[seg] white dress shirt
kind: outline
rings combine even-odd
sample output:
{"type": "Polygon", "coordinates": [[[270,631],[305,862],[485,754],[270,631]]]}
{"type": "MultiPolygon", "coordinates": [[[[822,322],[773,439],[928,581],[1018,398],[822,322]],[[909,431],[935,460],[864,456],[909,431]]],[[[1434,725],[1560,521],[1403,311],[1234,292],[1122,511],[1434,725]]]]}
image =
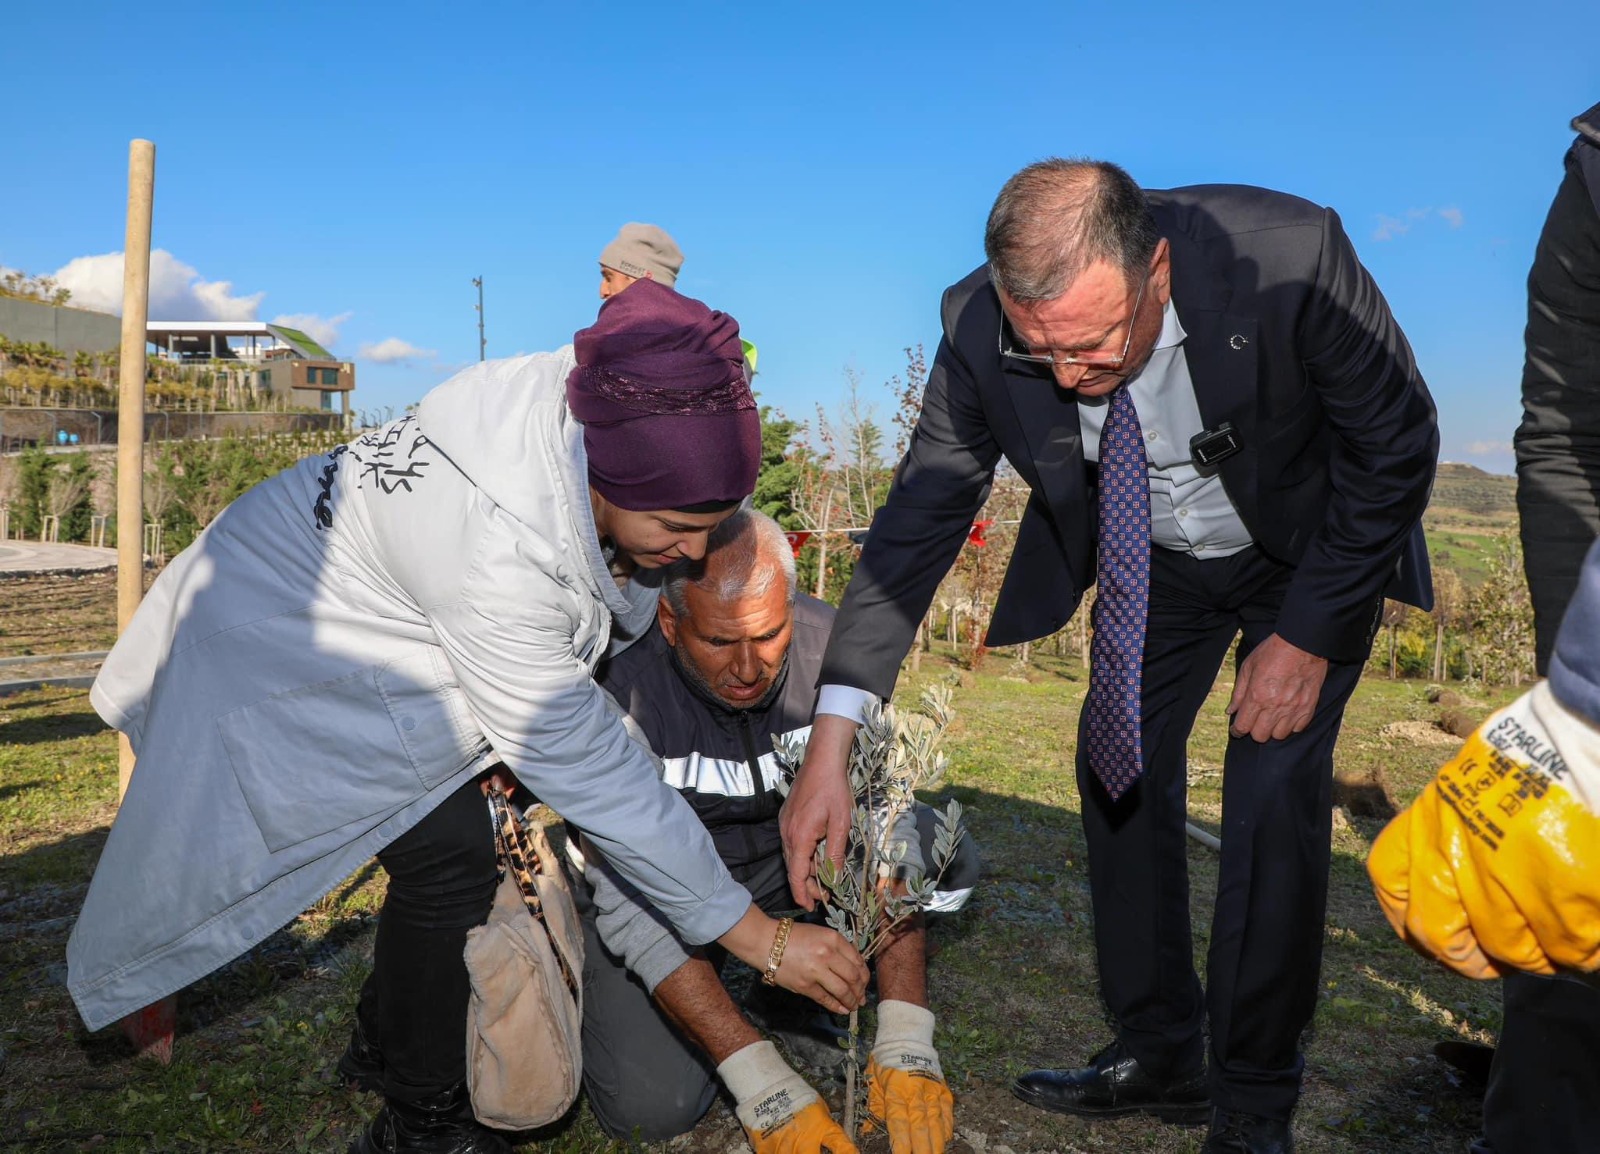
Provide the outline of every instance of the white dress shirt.
{"type": "MultiPolygon", "coordinates": [[[[1149,472],[1152,544],[1203,559],[1225,557],[1246,548],[1252,541],[1214,467],[1203,471],[1193,462],[1189,448],[1191,437],[1205,430],[1182,346],[1186,335],[1170,300],[1164,308],[1162,329],[1148,363],[1127,384],[1144,436],[1149,472]]],[[[1098,461],[1100,439],[1111,395],[1079,399],[1078,405],[1085,460],[1098,461]]]]}

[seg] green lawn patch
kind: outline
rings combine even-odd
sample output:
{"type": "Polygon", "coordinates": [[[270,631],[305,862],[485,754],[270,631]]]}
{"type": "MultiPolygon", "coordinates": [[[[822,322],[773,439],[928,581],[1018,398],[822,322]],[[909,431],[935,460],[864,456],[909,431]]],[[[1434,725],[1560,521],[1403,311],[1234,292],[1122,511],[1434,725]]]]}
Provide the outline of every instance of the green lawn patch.
{"type": "MultiPolygon", "coordinates": [[[[243,959],[183,994],[175,1062],[167,1069],[132,1060],[116,1032],[85,1033],[63,987],[65,939],[115,811],[116,743],[91,712],[84,692],[50,690],[0,699],[0,1043],[0,1148],[28,1150],[341,1151],[378,1102],[340,1087],[333,1072],[368,965],[384,875],[371,866],[243,959]]],[[[1025,669],[1008,654],[992,654],[976,674],[931,654],[901,688],[908,701],[923,681],[950,679],[957,718],[947,741],[953,769],[939,797],[959,796],[986,863],[986,879],[963,914],[934,924],[930,981],[944,1063],[957,1097],[958,1150],[1008,1146],[1014,1151],[1196,1151],[1204,1134],[1134,1119],[1095,1125],[1028,1109],[1005,1092],[1009,1079],[1032,1066],[1077,1064],[1109,1038],[1097,993],[1083,844],[1072,767],[1077,712],[1087,681],[1078,660],[1040,657],[1025,669]]],[[[1296,1127],[1301,1151],[1460,1151],[1476,1132],[1479,1103],[1449,1080],[1430,1052],[1444,1038],[1491,1038],[1498,1025],[1498,988],[1466,982],[1416,957],[1394,938],[1370,893],[1361,863],[1382,819],[1354,815],[1337,824],[1321,1001],[1309,1042],[1306,1091],[1296,1127]]],[[[1410,800],[1451,750],[1432,736],[1437,713],[1420,683],[1370,680],[1357,693],[1337,752],[1340,773],[1379,774],[1398,801],[1410,800]]],[[[1225,671],[1200,718],[1190,749],[1191,814],[1204,829],[1219,829],[1221,752],[1231,674],[1225,671]]],[[[1191,845],[1197,956],[1204,957],[1217,862],[1212,851],[1191,845]]],[[[580,1105],[571,1122],[535,1148],[553,1151],[616,1151],[580,1105]]],[[[721,1104],[679,1150],[737,1150],[743,1138],[721,1104]]],[[[1468,703],[1484,712],[1508,695],[1468,703]]]]}

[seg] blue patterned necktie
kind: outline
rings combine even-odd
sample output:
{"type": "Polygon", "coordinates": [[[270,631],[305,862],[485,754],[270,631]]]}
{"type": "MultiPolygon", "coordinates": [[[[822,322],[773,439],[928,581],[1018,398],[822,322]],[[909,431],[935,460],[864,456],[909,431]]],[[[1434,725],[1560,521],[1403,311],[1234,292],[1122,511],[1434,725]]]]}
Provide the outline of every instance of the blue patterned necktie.
{"type": "Polygon", "coordinates": [[[1141,671],[1148,609],[1151,532],[1149,484],[1143,433],[1128,389],[1124,384],[1112,396],[1099,444],[1098,557],[1086,742],[1089,765],[1114,801],[1126,792],[1142,772],[1141,731],[1141,671]]]}

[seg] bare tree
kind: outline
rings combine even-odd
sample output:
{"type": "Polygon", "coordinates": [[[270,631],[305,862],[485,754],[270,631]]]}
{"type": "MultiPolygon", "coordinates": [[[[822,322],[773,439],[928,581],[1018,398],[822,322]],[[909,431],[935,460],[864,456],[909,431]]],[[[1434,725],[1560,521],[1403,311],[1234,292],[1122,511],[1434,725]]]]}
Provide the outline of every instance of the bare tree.
{"type": "Polygon", "coordinates": [[[1405,623],[1410,607],[1401,602],[1390,599],[1385,599],[1381,623],[1389,631],[1389,678],[1393,681],[1397,676],[1397,638],[1400,627],[1405,623]]]}
{"type": "Polygon", "coordinates": [[[904,378],[896,374],[888,384],[895,399],[896,407],[892,420],[896,430],[894,453],[896,460],[903,457],[920,414],[927,380],[927,368],[923,346],[919,345],[904,348],[907,364],[904,378]]]}
{"type": "MultiPolygon", "coordinates": [[[[830,551],[846,547],[838,537],[843,530],[868,528],[887,491],[889,472],[883,460],[883,436],[871,405],[861,399],[858,372],[846,367],[847,395],[832,418],[818,405],[815,425],[806,427],[809,443],[798,450],[797,480],[790,502],[804,528],[815,533],[817,564],[814,594],[822,598],[828,585],[830,551]]],[[[849,565],[834,565],[844,575],[848,575],[849,565]]]]}
{"type": "Polygon", "coordinates": [[[14,460],[0,458],[0,540],[5,540],[9,535],[10,509],[12,500],[16,494],[18,483],[17,466],[14,460]]]}
{"type": "Polygon", "coordinates": [[[143,509],[147,518],[152,523],[161,524],[176,499],[176,492],[172,477],[160,465],[145,471],[142,488],[143,509]]]}
{"type": "Polygon", "coordinates": [[[818,407],[819,438],[838,478],[843,507],[850,526],[864,527],[870,524],[887,488],[887,470],[885,466],[883,434],[873,406],[861,398],[859,374],[852,368],[846,367],[847,392],[837,417],[831,420],[818,407]]]}
{"type": "Polygon", "coordinates": [[[191,494],[187,502],[188,509],[202,529],[209,525],[216,517],[231,501],[231,497],[220,485],[210,485],[197,489],[191,494]]]}
{"type": "Polygon", "coordinates": [[[1431,675],[1433,680],[1441,682],[1447,680],[1446,646],[1448,629],[1459,623],[1467,597],[1466,591],[1457,573],[1453,569],[1435,568],[1433,572],[1434,605],[1430,615],[1435,625],[1434,648],[1431,675]]]}
{"type": "Polygon", "coordinates": [[[45,508],[48,515],[54,519],[53,524],[58,533],[61,519],[79,504],[88,494],[89,483],[83,476],[63,470],[58,469],[53,472],[45,499],[45,508]]]}

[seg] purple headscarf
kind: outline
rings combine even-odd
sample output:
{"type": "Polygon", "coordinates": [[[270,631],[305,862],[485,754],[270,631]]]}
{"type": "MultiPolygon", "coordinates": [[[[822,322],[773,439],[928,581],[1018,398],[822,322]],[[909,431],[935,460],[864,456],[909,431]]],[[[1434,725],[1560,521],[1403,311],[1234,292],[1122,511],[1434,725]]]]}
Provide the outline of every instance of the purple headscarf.
{"type": "Polygon", "coordinates": [[[738,326],[734,318],[645,278],[603,302],[596,324],[575,334],[576,369],[568,376],[567,391],[570,411],[583,424],[590,483],[614,506],[631,511],[682,510],[742,500],[752,492],[761,459],[760,421],[746,375],[738,326]]]}

